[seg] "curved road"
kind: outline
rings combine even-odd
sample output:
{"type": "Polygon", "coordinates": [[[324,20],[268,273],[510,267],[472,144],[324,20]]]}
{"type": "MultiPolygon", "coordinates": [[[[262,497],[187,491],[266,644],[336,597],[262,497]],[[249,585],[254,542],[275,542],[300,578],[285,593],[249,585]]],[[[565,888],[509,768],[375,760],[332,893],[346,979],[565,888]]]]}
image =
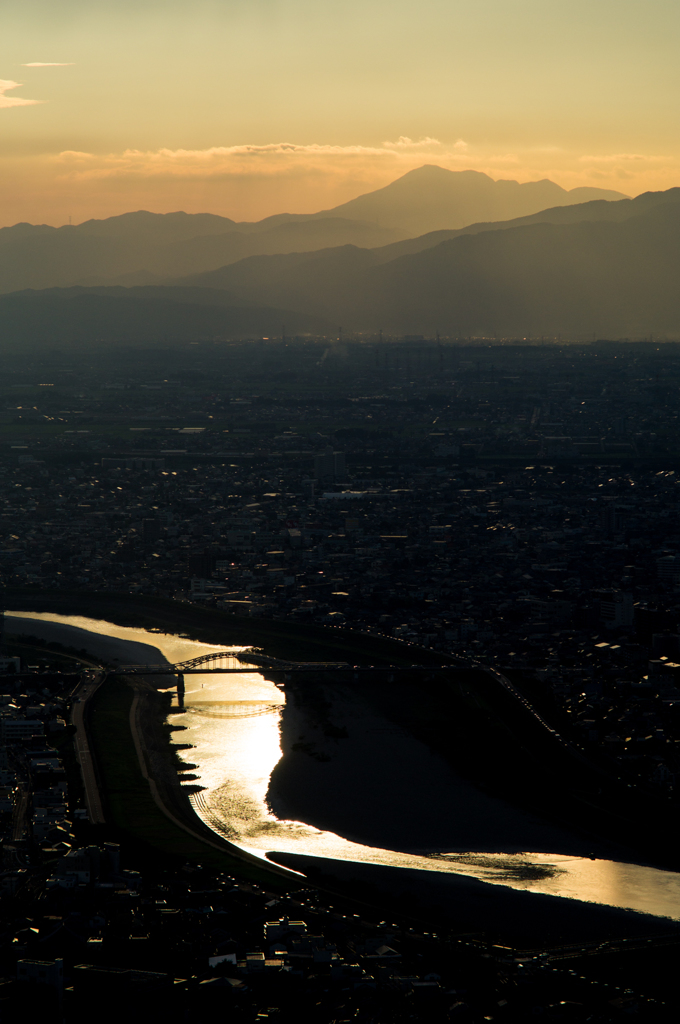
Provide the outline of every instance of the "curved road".
{"type": "Polygon", "coordinates": [[[103,824],[105,820],[85,724],[85,718],[88,702],[99,688],[105,677],[105,671],[86,673],[82,682],[75,693],[72,711],[72,723],[76,728],[75,741],[75,747],[82,774],[89,820],[91,824],[103,824]]]}

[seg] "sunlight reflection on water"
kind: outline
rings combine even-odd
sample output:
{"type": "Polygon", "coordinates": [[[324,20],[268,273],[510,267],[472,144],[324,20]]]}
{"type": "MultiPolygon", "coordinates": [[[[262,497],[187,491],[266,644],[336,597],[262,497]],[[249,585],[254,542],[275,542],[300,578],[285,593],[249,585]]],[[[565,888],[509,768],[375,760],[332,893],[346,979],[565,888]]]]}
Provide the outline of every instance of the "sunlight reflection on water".
{"type": "MultiPolygon", "coordinates": [[[[171,724],[185,726],[181,740],[194,746],[185,752],[187,763],[199,764],[196,772],[203,791],[190,797],[197,814],[214,830],[245,850],[265,858],[269,852],[285,852],[371,864],[457,874],[521,890],[605,904],[680,920],[680,874],[634,864],[556,854],[423,851],[413,854],[361,845],[298,821],[282,820],[273,815],[265,802],[271,773],[281,757],[279,725],[286,694],[256,671],[246,671],[232,675],[197,674],[185,677],[185,712],[170,715],[171,724]]],[[[155,646],[172,664],[225,648],[83,617],[8,611],[8,615],[74,626],[94,634],[155,646]]],[[[90,649],[97,651],[93,636],[90,649]]]]}

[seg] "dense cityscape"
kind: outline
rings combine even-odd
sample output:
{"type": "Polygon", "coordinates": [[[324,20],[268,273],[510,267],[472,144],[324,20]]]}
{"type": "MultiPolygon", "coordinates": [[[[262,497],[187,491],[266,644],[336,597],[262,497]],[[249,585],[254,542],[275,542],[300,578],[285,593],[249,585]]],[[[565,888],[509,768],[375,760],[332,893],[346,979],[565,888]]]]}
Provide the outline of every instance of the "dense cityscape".
{"type": "MultiPolygon", "coordinates": [[[[579,742],[597,749],[672,798],[677,762],[678,595],[680,536],[674,523],[678,484],[674,464],[680,431],[672,399],[680,366],[674,345],[646,354],[639,346],[595,346],[583,349],[470,348],[407,344],[391,358],[397,383],[374,394],[363,394],[371,378],[310,394],[270,382],[260,395],[224,375],[223,391],[212,377],[208,391],[174,382],[115,380],[91,372],[75,382],[11,386],[4,393],[25,396],[5,410],[5,436],[24,443],[5,446],[1,562],[5,587],[86,588],[168,596],[244,614],[376,631],[438,650],[475,657],[533,682],[533,689],[579,742]],[[172,420],[185,426],[128,426],[141,420],[172,420]],[[458,369],[456,379],[438,382],[440,364],[458,369]],[[90,453],[72,426],[85,420],[90,453]],[[402,382],[421,362],[427,370],[419,380],[402,382]],[[184,450],[168,448],[168,433],[181,437],[184,450]],[[57,419],[63,428],[48,440],[43,436],[57,419]]],[[[354,346],[342,358],[355,360],[380,359],[378,346],[354,346]]],[[[299,360],[309,364],[312,345],[299,343],[299,360]]]]}
{"type": "MultiPolygon", "coordinates": [[[[679,533],[675,519],[680,428],[675,410],[680,354],[676,345],[492,345],[406,339],[386,349],[381,338],[343,342],[283,340],[206,348],[200,365],[191,353],[167,352],[168,380],[159,377],[160,353],[129,360],[135,376],[107,363],[8,367],[3,386],[1,564],[6,609],[24,594],[59,591],[160,597],[231,616],[321,626],[396,639],[435,656],[498,669],[516,693],[594,767],[674,816],[680,763],[679,533]]],[[[228,1007],[235,1020],[522,1020],[535,1011],[545,1019],[610,1021],[627,1012],[661,1020],[677,1010],[676,995],[657,975],[651,992],[645,936],[623,957],[614,938],[591,948],[511,951],[485,931],[462,935],[406,906],[370,907],[359,890],[327,892],[271,876],[266,880],[174,854],[160,860],[115,828],[91,822],[73,742],[79,696],[99,667],[87,652],[41,643],[27,631],[4,637],[2,703],[3,924],[0,999],[7,1015],[24,1006],[85,1020],[94,997],[134,1003],[141,1018],[151,1006],[189,1021],[228,1007]]],[[[678,936],[661,924],[653,942],[659,973],[678,936]]]]}

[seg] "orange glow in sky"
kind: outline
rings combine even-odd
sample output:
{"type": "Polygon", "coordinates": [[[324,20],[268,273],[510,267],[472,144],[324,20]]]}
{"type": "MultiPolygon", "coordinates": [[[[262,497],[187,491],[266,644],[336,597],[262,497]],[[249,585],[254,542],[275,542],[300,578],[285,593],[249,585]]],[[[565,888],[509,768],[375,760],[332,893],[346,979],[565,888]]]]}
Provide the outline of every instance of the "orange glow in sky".
{"type": "Polygon", "coordinates": [[[209,211],[240,219],[257,219],[276,212],[309,212],[333,206],[386,183],[424,162],[524,181],[548,177],[567,188],[590,184],[632,194],[679,185],[680,147],[676,129],[680,99],[676,54],[680,25],[680,7],[665,0],[481,0],[324,0],[110,0],[93,4],[84,0],[11,0],[3,6],[3,36],[0,54],[0,184],[3,196],[2,224],[25,220],[57,224],[138,209],[209,211]]]}

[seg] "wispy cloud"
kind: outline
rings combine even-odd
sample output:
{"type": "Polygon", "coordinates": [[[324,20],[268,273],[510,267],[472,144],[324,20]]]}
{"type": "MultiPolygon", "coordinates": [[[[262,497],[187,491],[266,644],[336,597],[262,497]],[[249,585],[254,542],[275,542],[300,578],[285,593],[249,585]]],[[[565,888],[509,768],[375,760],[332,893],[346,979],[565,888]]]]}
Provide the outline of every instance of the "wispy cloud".
{"type": "Polygon", "coordinates": [[[406,169],[429,153],[439,161],[467,161],[467,143],[460,139],[448,146],[431,136],[416,140],[403,136],[393,142],[387,141],[378,146],[322,144],[318,143],[302,144],[282,142],[259,145],[239,145],[198,150],[164,148],[156,151],[128,150],[116,154],[100,155],[71,151],[63,151],[55,159],[68,168],[68,173],[80,179],[126,176],[155,177],[210,177],[293,173],[300,170],[328,170],[331,166],[337,171],[350,166],[387,162],[406,169]]]}
{"type": "Polygon", "coordinates": [[[17,88],[21,87],[22,83],[9,80],[0,80],[0,109],[5,108],[34,105],[44,102],[44,101],[4,95],[8,92],[17,88]]]}
{"type": "Polygon", "coordinates": [[[25,67],[55,67],[74,66],[74,62],[32,62],[19,65],[25,67]]]}
{"type": "Polygon", "coordinates": [[[584,155],[579,158],[580,163],[619,163],[642,162],[649,163],[664,161],[666,158],[660,156],[648,154],[647,155],[634,153],[618,153],[614,154],[592,155],[584,155]]]}
{"type": "MultiPolygon", "coordinates": [[[[407,150],[430,149],[434,147],[441,147],[441,142],[437,139],[427,136],[419,140],[415,141],[408,137],[404,136],[400,136],[395,142],[385,141],[382,148],[389,150],[407,150]]],[[[455,145],[457,148],[460,144],[465,145],[461,139],[455,145]]]]}

